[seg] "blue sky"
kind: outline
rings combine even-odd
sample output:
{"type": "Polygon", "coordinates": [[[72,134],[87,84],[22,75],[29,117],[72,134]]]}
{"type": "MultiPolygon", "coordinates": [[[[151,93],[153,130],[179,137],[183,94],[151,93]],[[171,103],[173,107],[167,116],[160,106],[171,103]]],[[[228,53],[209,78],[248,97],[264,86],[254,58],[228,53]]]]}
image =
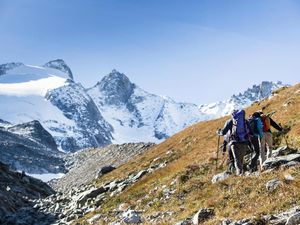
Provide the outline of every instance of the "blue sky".
{"type": "Polygon", "coordinates": [[[149,92],[169,96],[179,101],[193,102],[199,104],[222,100],[251,86],[264,80],[281,81],[292,84],[299,82],[300,66],[300,1],[296,0],[185,0],[80,0],[0,0],[0,63],[19,61],[33,65],[41,65],[50,60],[58,58],[64,59],[73,71],[75,80],[87,87],[92,86],[113,69],[123,72],[135,83],[149,92]]]}

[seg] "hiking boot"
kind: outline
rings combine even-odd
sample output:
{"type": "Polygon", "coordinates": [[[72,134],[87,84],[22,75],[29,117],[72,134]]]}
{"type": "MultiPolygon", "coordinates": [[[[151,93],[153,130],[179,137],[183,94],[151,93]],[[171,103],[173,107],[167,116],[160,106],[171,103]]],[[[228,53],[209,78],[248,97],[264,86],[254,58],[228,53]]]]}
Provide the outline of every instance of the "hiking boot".
{"type": "Polygon", "coordinates": [[[231,173],[232,174],[236,173],[235,172],[235,168],[234,163],[230,163],[229,162],[227,171],[231,173]]]}
{"type": "Polygon", "coordinates": [[[257,166],[256,168],[254,167],[249,166],[251,165],[247,165],[246,167],[248,172],[249,171],[251,173],[258,171],[257,170],[257,166]]]}

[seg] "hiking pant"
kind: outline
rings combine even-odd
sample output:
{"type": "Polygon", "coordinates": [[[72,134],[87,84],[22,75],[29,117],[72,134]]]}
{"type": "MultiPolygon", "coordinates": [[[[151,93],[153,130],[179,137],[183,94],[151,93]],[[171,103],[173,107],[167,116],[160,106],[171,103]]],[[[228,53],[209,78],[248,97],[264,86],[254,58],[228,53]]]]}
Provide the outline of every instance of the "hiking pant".
{"type": "Polygon", "coordinates": [[[266,149],[268,146],[267,158],[270,158],[272,155],[273,141],[272,134],[269,132],[263,132],[263,136],[261,140],[261,151],[260,158],[261,166],[266,159],[266,149]]]}
{"type": "Polygon", "coordinates": [[[234,162],[234,158],[233,153],[231,147],[232,143],[229,143],[228,146],[228,158],[227,165],[228,163],[228,168],[227,170],[232,173],[234,172],[235,168],[234,162]]]}
{"type": "Polygon", "coordinates": [[[241,175],[243,172],[243,163],[244,157],[246,154],[248,147],[248,143],[234,143],[231,145],[231,149],[233,154],[235,165],[236,171],[236,175],[241,175]]]}
{"type": "Polygon", "coordinates": [[[251,136],[250,139],[252,146],[253,144],[254,151],[254,155],[251,159],[251,161],[249,167],[254,170],[258,169],[257,168],[257,164],[260,154],[260,147],[261,149],[260,142],[260,138],[257,136],[251,136]]]}

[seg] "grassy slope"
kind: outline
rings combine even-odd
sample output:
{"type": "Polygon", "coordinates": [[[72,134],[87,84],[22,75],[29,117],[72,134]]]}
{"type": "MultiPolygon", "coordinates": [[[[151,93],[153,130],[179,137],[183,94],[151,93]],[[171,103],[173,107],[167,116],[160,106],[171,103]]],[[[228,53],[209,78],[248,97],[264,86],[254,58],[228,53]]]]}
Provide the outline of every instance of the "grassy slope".
{"type": "MultiPolygon", "coordinates": [[[[206,224],[216,224],[218,220],[227,217],[238,219],[254,215],[258,217],[263,214],[278,212],[300,203],[300,182],[299,167],[286,170],[279,170],[263,174],[259,177],[233,177],[217,184],[211,184],[211,179],[215,172],[215,156],[217,139],[215,131],[222,126],[228,117],[211,121],[201,122],[190,127],[172,137],[104,177],[98,180],[99,185],[107,181],[124,177],[133,172],[149,167],[153,160],[159,157],[162,162],[165,158],[169,162],[166,167],[144,177],[138,182],[119,195],[113,197],[108,201],[104,203],[100,212],[108,215],[110,210],[117,208],[120,203],[129,203],[137,209],[145,210],[145,215],[161,211],[175,211],[171,221],[169,220],[162,224],[169,224],[192,215],[200,208],[205,207],[215,208],[216,218],[206,224]],[[272,193],[266,190],[265,183],[272,178],[279,178],[285,183],[272,193]],[[162,196],[163,185],[176,189],[176,193],[163,203],[154,200],[162,196]],[[290,183],[284,182],[284,174],[292,174],[297,179],[290,183]],[[173,187],[169,184],[176,179],[177,183],[173,187]],[[169,150],[174,153],[166,154],[169,150]],[[154,187],[159,187],[155,192],[154,187]]],[[[267,100],[254,104],[246,110],[247,115],[266,106],[265,112],[277,111],[272,118],[291,128],[288,137],[289,144],[294,147],[300,148],[300,84],[276,91],[278,95],[267,100]]],[[[223,171],[223,168],[219,168],[219,172],[223,171]]],[[[92,215],[88,215],[83,221],[92,215]]]]}

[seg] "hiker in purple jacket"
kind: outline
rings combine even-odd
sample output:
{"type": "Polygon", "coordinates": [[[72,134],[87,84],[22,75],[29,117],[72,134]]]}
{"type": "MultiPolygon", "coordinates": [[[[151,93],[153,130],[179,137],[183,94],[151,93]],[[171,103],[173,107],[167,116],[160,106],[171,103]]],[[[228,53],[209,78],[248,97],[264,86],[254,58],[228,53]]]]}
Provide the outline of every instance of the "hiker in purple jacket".
{"type": "Polygon", "coordinates": [[[249,123],[245,118],[245,111],[243,110],[235,110],[232,114],[232,118],[227,121],[226,122],[223,129],[219,130],[218,134],[223,136],[227,134],[228,131],[232,131],[229,140],[230,140],[229,145],[233,154],[236,171],[236,175],[240,175],[243,174],[243,161],[247,151],[249,143],[249,135],[251,131],[251,128],[249,123]]]}

